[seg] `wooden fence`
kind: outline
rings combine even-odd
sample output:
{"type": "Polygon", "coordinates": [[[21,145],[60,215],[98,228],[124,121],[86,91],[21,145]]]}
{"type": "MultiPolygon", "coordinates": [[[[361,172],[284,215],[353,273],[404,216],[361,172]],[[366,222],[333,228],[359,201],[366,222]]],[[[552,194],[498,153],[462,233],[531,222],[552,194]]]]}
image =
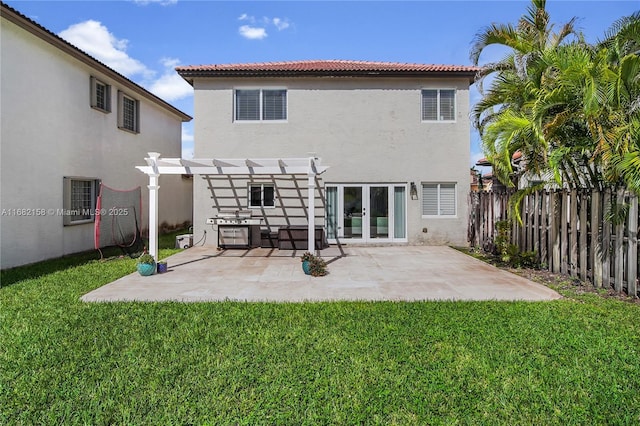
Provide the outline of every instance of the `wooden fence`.
{"type": "MultiPolygon", "coordinates": [[[[638,207],[638,197],[628,191],[607,189],[603,191],[563,190],[543,190],[526,196],[522,201],[520,211],[522,222],[512,220],[511,242],[517,246],[521,252],[534,250],[541,265],[550,271],[568,275],[590,282],[597,287],[612,288],[617,292],[638,296],[640,266],[638,262],[640,213],[638,207]],[[623,206],[618,221],[610,217],[620,210],[617,206],[623,206]]],[[[496,234],[496,221],[511,219],[508,204],[513,192],[472,192],[470,196],[469,241],[472,247],[479,247],[491,252],[496,234]]]]}

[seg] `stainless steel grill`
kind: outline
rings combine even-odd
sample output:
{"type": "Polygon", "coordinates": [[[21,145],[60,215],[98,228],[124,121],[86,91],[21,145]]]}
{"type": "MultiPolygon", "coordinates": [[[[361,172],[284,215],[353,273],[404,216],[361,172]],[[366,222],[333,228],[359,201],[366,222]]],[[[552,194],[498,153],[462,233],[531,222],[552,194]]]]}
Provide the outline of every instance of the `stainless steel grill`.
{"type": "Polygon", "coordinates": [[[262,218],[252,218],[252,210],[233,209],[235,210],[221,209],[216,217],[207,219],[206,224],[218,225],[218,247],[223,248],[249,248],[260,242],[260,225],[262,222],[262,218]]]}
{"type": "Polygon", "coordinates": [[[221,225],[259,225],[263,222],[261,218],[252,218],[252,210],[225,210],[221,209],[218,214],[215,218],[209,218],[207,221],[208,224],[221,225]]]}

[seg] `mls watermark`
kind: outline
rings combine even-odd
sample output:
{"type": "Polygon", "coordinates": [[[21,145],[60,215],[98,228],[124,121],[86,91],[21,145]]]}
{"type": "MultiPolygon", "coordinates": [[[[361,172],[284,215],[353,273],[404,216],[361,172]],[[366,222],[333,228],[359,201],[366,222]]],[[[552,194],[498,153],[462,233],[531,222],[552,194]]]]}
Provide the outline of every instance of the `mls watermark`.
{"type": "Polygon", "coordinates": [[[3,208],[1,212],[1,216],[26,217],[59,216],[70,216],[74,217],[81,216],[125,216],[129,215],[129,208],[119,207],[112,207],[107,209],[84,209],[44,208],[3,208]]]}

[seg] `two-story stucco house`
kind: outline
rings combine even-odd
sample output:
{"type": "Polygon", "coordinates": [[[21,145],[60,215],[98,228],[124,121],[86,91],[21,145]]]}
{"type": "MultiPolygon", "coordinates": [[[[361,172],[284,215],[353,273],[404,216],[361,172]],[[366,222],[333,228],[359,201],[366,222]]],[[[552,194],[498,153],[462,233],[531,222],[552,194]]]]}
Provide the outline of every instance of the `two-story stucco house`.
{"type": "MultiPolygon", "coordinates": [[[[189,116],[83,52],[9,6],[0,3],[0,65],[1,134],[0,139],[1,179],[0,256],[2,269],[94,248],[94,212],[99,183],[122,191],[142,186],[143,214],[148,203],[147,178],[133,167],[151,150],[179,157],[181,153],[181,123],[191,120],[189,116]]],[[[160,221],[172,225],[192,221],[192,183],[177,176],[167,176],[162,183],[165,196],[160,204],[160,221]]]]}
{"type": "MultiPolygon", "coordinates": [[[[404,243],[415,244],[466,244],[467,206],[470,152],[469,87],[477,71],[476,67],[331,60],[219,65],[182,66],[176,71],[195,88],[195,158],[276,158],[318,156],[329,169],[319,177],[316,199],[315,224],[323,224],[330,243],[357,244],[404,243]]],[[[205,221],[223,207],[245,208],[264,218],[263,224],[272,232],[280,226],[305,225],[304,196],[306,183],[277,176],[265,177],[229,178],[204,175],[194,177],[194,239],[200,239],[209,228],[205,221]]]]}

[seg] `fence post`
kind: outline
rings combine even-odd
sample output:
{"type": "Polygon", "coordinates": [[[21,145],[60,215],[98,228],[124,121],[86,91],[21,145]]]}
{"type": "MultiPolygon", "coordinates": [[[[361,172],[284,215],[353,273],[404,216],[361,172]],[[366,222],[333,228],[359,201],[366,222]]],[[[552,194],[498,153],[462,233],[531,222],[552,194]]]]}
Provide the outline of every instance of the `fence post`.
{"type": "Polygon", "coordinates": [[[552,259],[552,272],[557,273],[561,271],[560,262],[561,255],[560,248],[559,217],[559,213],[561,210],[558,205],[559,194],[562,194],[562,190],[553,190],[550,195],[550,204],[549,208],[550,212],[549,218],[550,222],[549,226],[550,230],[549,247],[550,247],[549,251],[552,259]]]}
{"type": "MultiPolygon", "coordinates": [[[[603,286],[607,288],[611,287],[611,255],[612,251],[611,230],[612,226],[610,221],[603,220],[603,236],[601,246],[603,261],[602,265],[603,271],[603,286]]],[[[612,193],[611,188],[606,188],[603,203],[605,205],[611,205],[612,197],[612,193]]]]}
{"type": "Polygon", "coordinates": [[[569,269],[570,275],[574,277],[577,276],[578,252],[578,235],[577,224],[578,220],[577,203],[577,193],[576,189],[571,190],[569,195],[570,199],[569,204],[569,269]]]}
{"type": "MultiPolygon", "coordinates": [[[[617,223],[615,226],[615,250],[614,254],[615,258],[614,277],[614,289],[617,293],[621,293],[623,290],[624,264],[624,223],[617,223]]],[[[617,206],[620,207],[624,202],[624,189],[620,188],[617,191],[617,206]]]]}
{"type": "Polygon", "coordinates": [[[560,227],[560,267],[561,273],[565,275],[569,273],[568,265],[570,261],[569,256],[570,250],[568,250],[568,225],[567,221],[568,211],[568,204],[567,199],[568,193],[563,189],[560,195],[561,204],[560,227]]]}
{"type": "Polygon", "coordinates": [[[603,270],[602,266],[603,258],[603,253],[601,241],[602,235],[600,232],[601,217],[602,213],[600,192],[597,190],[593,190],[591,194],[591,229],[591,257],[592,283],[597,288],[602,287],[603,275],[603,270]]]}
{"type": "Polygon", "coordinates": [[[627,290],[628,296],[635,298],[637,297],[638,249],[637,245],[638,243],[637,235],[638,229],[638,197],[631,193],[629,204],[627,235],[628,246],[627,251],[627,290]]]}
{"type": "Polygon", "coordinates": [[[587,217],[588,201],[589,197],[587,191],[581,191],[579,204],[580,208],[579,219],[579,276],[582,281],[587,281],[587,255],[588,251],[587,242],[587,217]]]}
{"type": "Polygon", "coordinates": [[[546,190],[542,190],[540,194],[540,246],[539,244],[540,249],[539,258],[541,264],[546,264],[549,270],[551,266],[548,256],[547,246],[548,234],[548,194],[546,190]]]}

